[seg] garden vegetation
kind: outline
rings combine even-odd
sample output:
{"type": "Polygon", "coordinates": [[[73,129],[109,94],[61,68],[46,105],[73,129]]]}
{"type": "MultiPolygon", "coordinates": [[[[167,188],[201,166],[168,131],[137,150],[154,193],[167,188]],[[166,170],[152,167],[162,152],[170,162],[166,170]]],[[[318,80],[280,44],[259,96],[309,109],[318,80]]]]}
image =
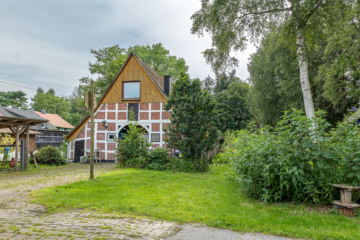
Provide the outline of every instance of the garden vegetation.
{"type": "MultiPolygon", "coordinates": [[[[226,144],[226,153],[220,158],[214,159],[218,162],[226,162],[231,165],[238,181],[242,183],[247,195],[261,200],[265,202],[288,201],[295,201],[299,203],[308,202],[319,204],[330,204],[333,200],[340,199],[339,190],[334,188],[331,184],[342,183],[358,186],[360,181],[360,129],[357,125],[357,111],[350,114],[343,122],[339,122],[336,126],[331,126],[325,119],[325,112],[321,111],[316,112],[316,118],[310,119],[299,110],[292,110],[285,113],[280,122],[273,128],[267,126],[256,130],[253,125],[247,129],[236,132],[236,137],[226,144]]],[[[354,201],[360,199],[356,193],[354,201]]]]}

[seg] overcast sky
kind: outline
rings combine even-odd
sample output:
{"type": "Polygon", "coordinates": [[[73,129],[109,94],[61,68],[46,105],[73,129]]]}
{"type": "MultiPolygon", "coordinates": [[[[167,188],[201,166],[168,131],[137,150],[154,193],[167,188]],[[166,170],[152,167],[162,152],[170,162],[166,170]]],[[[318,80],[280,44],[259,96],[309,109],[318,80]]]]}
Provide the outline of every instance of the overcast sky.
{"type": "MultiPolygon", "coordinates": [[[[209,35],[201,39],[190,33],[192,22],[190,18],[193,13],[200,8],[200,1],[194,0],[96,0],[63,0],[59,1],[39,0],[0,0],[0,82],[0,91],[14,91],[21,90],[28,94],[30,99],[37,91],[2,83],[6,82],[23,86],[34,89],[41,87],[45,89],[54,88],[57,94],[70,95],[74,87],[78,85],[78,79],[85,76],[90,76],[87,63],[96,61],[89,49],[98,49],[119,44],[120,47],[127,48],[134,45],[150,45],[161,42],[166,49],[173,55],[184,58],[189,68],[190,77],[203,79],[208,75],[214,76],[209,65],[206,64],[201,52],[211,47],[211,41],[209,35]]],[[[247,64],[249,55],[255,51],[255,47],[249,47],[247,51],[236,55],[240,60],[240,65],[237,71],[237,76],[244,80],[248,77],[247,64]]]]}

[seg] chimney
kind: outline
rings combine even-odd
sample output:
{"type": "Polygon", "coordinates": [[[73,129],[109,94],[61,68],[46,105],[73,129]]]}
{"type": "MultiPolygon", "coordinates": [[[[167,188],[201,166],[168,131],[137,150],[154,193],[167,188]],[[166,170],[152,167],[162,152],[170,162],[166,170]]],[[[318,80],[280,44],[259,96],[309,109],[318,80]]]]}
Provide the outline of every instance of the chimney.
{"type": "Polygon", "coordinates": [[[164,90],[167,96],[169,96],[169,94],[171,91],[171,76],[169,75],[165,75],[164,78],[164,90]]]}
{"type": "Polygon", "coordinates": [[[41,110],[41,113],[45,115],[46,115],[46,110],[41,110]]]}

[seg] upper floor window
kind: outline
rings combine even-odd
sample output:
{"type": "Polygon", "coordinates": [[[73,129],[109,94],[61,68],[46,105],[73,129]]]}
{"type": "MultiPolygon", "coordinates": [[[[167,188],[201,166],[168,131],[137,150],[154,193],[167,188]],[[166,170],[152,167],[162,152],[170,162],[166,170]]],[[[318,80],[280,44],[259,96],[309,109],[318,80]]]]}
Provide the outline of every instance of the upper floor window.
{"type": "Polygon", "coordinates": [[[140,82],[123,82],[123,99],[140,99],[140,82]]]}

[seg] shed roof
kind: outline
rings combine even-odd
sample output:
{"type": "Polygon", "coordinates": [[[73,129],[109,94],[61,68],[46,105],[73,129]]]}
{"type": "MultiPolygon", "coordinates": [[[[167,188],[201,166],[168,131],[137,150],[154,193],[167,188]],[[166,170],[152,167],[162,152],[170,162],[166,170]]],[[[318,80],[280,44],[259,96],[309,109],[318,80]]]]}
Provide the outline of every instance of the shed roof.
{"type": "Polygon", "coordinates": [[[44,120],[44,118],[43,118],[38,115],[33,111],[29,110],[18,109],[12,108],[5,108],[5,110],[11,114],[16,117],[23,118],[36,119],[40,120],[44,120]]]}
{"type": "Polygon", "coordinates": [[[11,122],[9,121],[16,123],[25,122],[29,122],[32,124],[38,124],[44,122],[48,122],[48,120],[43,118],[42,118],[32,111],[31,110],[27,110],[8,108],[0,107],[0,122],[11,122]]]}

